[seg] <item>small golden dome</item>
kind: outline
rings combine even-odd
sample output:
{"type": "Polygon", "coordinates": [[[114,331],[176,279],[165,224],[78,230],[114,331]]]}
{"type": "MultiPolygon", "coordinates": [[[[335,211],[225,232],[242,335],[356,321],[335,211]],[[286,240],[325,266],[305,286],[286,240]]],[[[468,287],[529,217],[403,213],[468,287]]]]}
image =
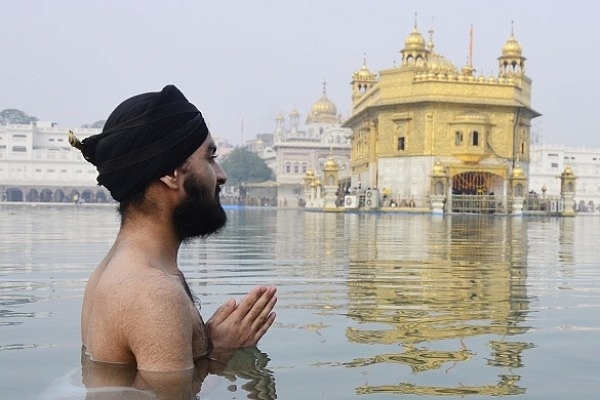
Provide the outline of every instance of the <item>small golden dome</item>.
{"type": "Polygon", "coordinates": [[[412,32],[406,37],[405,42],[405,49],[421,50],[425,49],[426,43],[424,38],[419,32],[416,26],[415,26],[412,32]]]}
{"type": "Polygon", "coordinates": [[[299,112],[294,108],[290,113],[290,116],[295,117],[299,116],[299,112]]]}
{"type": "Polygon", "coordinates": [[[314,177],[314,171],[312,169],[308,169],[306,173],[306,176],[309,177],[314,177]]]}
{"type": "Polygon", "coordinates": [[[376,79],[377,75],[368,69],[366,62],[366,56],[365,54],[362,67],[358,70],[356,70],[353,74],[353,80],[365,82],[365,81],[374,82],[376,79]]]}
{"type": "Polygon", "coordinates": [[[444,167],[443,167],[442,163],[438,160],[437,160],[434,165],[433,170],[433,174],[436,175],[445,175],[444,167]]]}
{"type": "Polygon", "coordinates": [[[502,56],[505,57],[521,57],[522,53],[522,49],[520,45],[516,39],[515,39],[513,34],[512,33],[510,37],[507,41],[503,47],[502,52],[502,56]]]}
{"type": "Polygon", "coordinates": [[[339,167],[333,158],[333,157],[329,157],[326,161],[324,165],[324,169],[327,170],[336,169],[339,167]]]}
{"type": "Polygon", "coordinates": [[[563,173],[564,176],[573,176],[574,174],[572,167],[568,166],[566,166],[563,173]]]}
{"type": "Polygon", "coordinates": [[[512,175],[514,179],[515,178],[520,178],[524,177],[524,172],[522,168],[521,168],[519,164],[518,164],[514,167],[512,175]]]}
{"type": "Polygon", "coordinates": [[[284,116],[280,113],[276,116],[275,120],[276,118],[276,121],[281,121],[285,120],[284,116]]]}

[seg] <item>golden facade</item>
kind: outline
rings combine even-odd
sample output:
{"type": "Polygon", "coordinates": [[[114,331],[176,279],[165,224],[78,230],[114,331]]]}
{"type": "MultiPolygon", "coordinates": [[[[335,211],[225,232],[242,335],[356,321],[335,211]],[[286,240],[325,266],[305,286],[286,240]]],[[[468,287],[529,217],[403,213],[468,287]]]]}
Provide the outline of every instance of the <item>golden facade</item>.
{"type": "Polygon", "coordinates": [[[514,168],[520,166],[528,174],[530,121],[541,114],[531,109],[531,79],[525,75],[525,58],[520,45],[512,33],[498,58],[498,76],[477,75],[470,62],[460,70],[441,55],[435,52],[432,31],[427,43],[416,25],[405,41],[400,65],[374,73],[364,64],[352,77],[352,115],[343,125],[352,129],[351,164],[353,184],[365,187],[385,188],[397,201],[412,200],[426,208],[433,190],[432,179],[435,164],[441,164],[448,181],[446,195],[459,194],[488,194],[511,195],[509,180],[514,168]]]}

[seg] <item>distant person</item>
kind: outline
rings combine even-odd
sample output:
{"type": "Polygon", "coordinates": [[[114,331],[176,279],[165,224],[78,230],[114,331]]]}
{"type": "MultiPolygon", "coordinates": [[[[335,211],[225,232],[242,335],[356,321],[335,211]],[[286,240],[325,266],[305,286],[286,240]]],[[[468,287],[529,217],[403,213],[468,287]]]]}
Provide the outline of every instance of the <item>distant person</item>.
{"type": "Polygon", "coordinates": [[[175,86],[169,85],[159,92],[140,94],[124,101],[110,115],[101,133],[80,141],[70,132],[70,141],[98,171],[98,183],[106,187],[118,202],[121,219],[120,229],[113,245],[89,279],[84,294],[81,321],[82,342],[86,353],[94,361],[134,365],[141,371],[173,371],[192,370],[195,360],[202,358],[217,359],[221,353],[231,353],[232,349],[254,346],[272,325],[275,315],[272,311],[276,302],[275,287],[257,286],[239,303],[232,299],[219,307],[206,324],[195,306],[193,296],[176,262],[181,243],[196,237],[206,237],[219,231],[226,223],[226,215],[219,201],[220,186],[226,182],[226,175],[216,160],[217,148],[199,111],[175,86]]]}

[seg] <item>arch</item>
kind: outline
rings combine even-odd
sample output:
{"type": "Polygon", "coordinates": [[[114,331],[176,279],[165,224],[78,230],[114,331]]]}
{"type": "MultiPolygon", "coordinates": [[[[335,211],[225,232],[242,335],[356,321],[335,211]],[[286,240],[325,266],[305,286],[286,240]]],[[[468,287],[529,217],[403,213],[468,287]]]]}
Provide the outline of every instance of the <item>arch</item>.
{"type": "Polygon", "coordinates": [[[502,186],[503,181],[501,176],[489,172],[477,171],[467,171],[454,175],[452,179],[452,190],[453,194],[470,195],[489,194],[498,188],[502,186]]]}
{"type": "Polygon", "coordinates": [[[61,189],[57,189],[54,193],[54,201],[57,202],[64,202],[65,200],[65,195],[63,190],[61,189]]]}
{"type": "Polygon", "coordinates": [[[6,201],[13,202],[22,202],[23,200],[23,193],[21,189],[17,188],[8,188],[5,193],[6,195],[6,201]]]}
{"type": "Polygon", "coordinates": [[[523,197],[523,185],[521,183],[517,183],[515,186],[515,196],[518,197],[523,197]]]}
{"type": "Polygon", "coordinates": [[[90,190],[84,190],[81,194],[81,198],[83,201],[87,203],[94,202],[94,195],[92,191],[90,190]]]}
{"type": "Polygon", "coordinates": [[[444,186],[443,182],[438,180],[435,184],[435,186],[434,193],[437,195],[442,195],[444,191],[444,186]]]}
{"type": "Polygon", "coordinates": [[[96,201],[99,203],[107,203],[108,201],[108,199],[104,191],[99,190],[96,194],[96,201]]]}
{"type": "Polygon", "coordinates": [[[39,194],[36,188],[31,188],[27,194],[26,198],[27,202],[39,202],[39,194]]]}
{"type": "Polygon", "coordinates": [[[46,188],[47,189],[42,189],[40,193],[40,201],[43,202],[53,202],[53,194],[51,190],[46,188]]]}

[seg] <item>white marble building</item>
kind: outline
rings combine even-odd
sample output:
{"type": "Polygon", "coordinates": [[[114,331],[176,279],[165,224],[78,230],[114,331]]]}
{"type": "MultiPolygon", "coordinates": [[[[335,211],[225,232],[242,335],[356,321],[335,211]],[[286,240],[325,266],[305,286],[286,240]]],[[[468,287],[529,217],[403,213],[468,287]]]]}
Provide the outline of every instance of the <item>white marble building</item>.
{"type": "Polygon", "coordinates": [[[566,167],[571,167],[576,177],[575,203],[577,212],[600,213],[600,148],[575,147],[562,145],[548,144],[532,144],[530,148],[529,182],[529,191],[533,191],[540,195],[555,197],[560,196],[560,181],[559,177],[566,167]]]}
{"type": "MultiPolygon", "coordinates": [[[[0,126],[0,190],[2,201],[57,202],[111,202],[112,198],[106,189],[98,186],[96,180],[97,172],[94,166],[84,160],[80,152],[70,146],[68,140],[68,130],[48,122],[38,122],[25,125],[17,124],[0,126]]],[[[98,129],[82,129],[76,129],[77,136],[81,139],[97,133],[98,129]]]]}
{"type": "Polygon", "coordinates": [[[300,128],[300,115],[297,110],[292,110],[287,122],[282,114],[276,117],[276,126],[273,135],[273,142],[272,149],[265,149],[269,164],[273,166],[277,183],[277,204],[281,207],[296,207],[301,205],[305,202],[304,193],[304,179],[308,171],[312,171],[316,177],[322,176],[325,163],[331,155],[339,167],[340,180],[349,179],[350,175],[350,145],[351,129],[342,127],[342,118],[337,112],[337,108],[333,102],[327,98],[324,84],[322,96],[313,104],[306,118],[305,130],[300,128]]]}

